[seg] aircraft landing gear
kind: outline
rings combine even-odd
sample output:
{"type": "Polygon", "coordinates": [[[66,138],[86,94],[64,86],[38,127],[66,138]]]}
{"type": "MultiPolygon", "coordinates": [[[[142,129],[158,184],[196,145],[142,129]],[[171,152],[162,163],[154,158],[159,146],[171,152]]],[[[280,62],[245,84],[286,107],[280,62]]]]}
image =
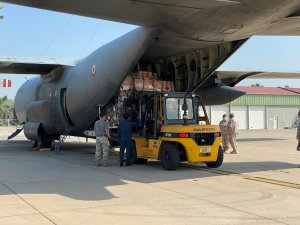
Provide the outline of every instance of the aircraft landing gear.
{"type": "Polygon", "coordinates": [[[42,132],[39,133],[38,140],[35,140],[33,145],[33,149],[39,150],[44,149],[51,149],[52,140],[53,140],[52,136],[42,131],[42,132]]]}

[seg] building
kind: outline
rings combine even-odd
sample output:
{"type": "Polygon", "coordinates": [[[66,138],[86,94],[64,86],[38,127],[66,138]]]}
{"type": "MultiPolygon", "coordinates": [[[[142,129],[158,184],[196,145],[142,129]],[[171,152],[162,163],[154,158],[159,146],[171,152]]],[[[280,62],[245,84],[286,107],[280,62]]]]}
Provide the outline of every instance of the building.
{"type": "Polygon", "coordinates": [[[246,95],[242,96],[229,104],[216,106],[208,106],[207,111],[212,124],[218,124],[221,119],[223,114],[233,112],[236,118],[239,122],[240,129],[282,129],[291,128],[294,122],[297,118],[297,115],[300,108],[300,88],[260,87],[243,87],[234,87],[240,90],[246,92],[246,95]]]}

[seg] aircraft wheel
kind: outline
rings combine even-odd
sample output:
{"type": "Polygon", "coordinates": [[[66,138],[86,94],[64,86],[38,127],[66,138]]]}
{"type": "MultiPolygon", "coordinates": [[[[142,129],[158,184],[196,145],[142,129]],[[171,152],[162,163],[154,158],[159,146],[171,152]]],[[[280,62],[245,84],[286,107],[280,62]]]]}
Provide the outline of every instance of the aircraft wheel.
{"type": "Polygon", "coordinates": [[[166,170],[175,170],[178,168],[180,159],[179,152],[179,151],[176,145],[169,143],[167,143],[163,145],[161,150],[160,157],[162,167],[166,170]]]}
{"type": "Polygon", "coordinates": [[[39,137],[38,135],[37,146],[35,146],[39,149],[46,148],[51,148],[52,141],[52,137],[46,133],[44,132],[40,132],[39,137]]]}
{"type": "Polygon", "coordinates": [[[220,146],[218,151],[218,155],[217,160],[216,162],[208,162],[206,163],[207,167],[213,168],[217,168],[221,166],[223,162],[224,153],[223,152],[223,148],[220,146]]]}

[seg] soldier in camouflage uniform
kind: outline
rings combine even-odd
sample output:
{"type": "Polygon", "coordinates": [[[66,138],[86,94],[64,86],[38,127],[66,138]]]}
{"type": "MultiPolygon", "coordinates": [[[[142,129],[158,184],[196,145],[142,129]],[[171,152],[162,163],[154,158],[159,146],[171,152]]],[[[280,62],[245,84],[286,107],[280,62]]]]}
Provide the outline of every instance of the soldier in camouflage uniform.
{"type": "Polygon", "coordinates": [[[239,129],[238,127],[238,123],[234,118],[234,114],[232,113],[229,114],[228,129],[228,139],[230,144],[233,149],[233,151],[229,153],[232,154],[237,154],[237,145],[236,140],[238,133],[239,129]]]}
{"type": "Polygon", "coordinates": [[[223,118],[220,122],[219,125],[221,131],[222,139],[222,146],[225,154],[229,147],[228,144],[229,146],[228,135],[228,124],[227,115],[225,114],[224,113],[223,118]]]}
{"type": "MultiPolygon", "coordinates": [[[[298,124],[297,130],[297,134],[296,138],[298,139],[297,151],[300,151],[300,121],[298,124]]],[[[300,120],[300,111],[299,109],[298,116],[298,120],[300,120]]]]}
{"type": "Polygon", "coordinates": [[[108,166],[107,162],[108,160],[108,155],[110,144],[108,138],[110,138],[110,136],[108,128],[108,124],[106,121],[106,115],[102,114],[100,115],[100,119],[96,121],[94,126],[94,130],[96,134],[96,143],[95,160],[96,166],[100,166],[100,165],[104,166],[108,166]]]}

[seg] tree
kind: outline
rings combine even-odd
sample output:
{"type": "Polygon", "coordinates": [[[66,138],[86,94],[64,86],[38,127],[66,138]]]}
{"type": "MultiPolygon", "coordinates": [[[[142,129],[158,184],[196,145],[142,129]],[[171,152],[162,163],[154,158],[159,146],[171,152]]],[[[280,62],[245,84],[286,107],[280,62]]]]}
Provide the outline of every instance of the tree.
{"type": "Polygon", "coordinates": [[[0,119],[14,119],[14,111],[13,100],[7,98],[7,96],[3,96],[5,97],[0,98],[0,119]]]}
{"type": "Polygon", "coordinates": [[[257,83],[255,84],[250,85],[253,87],[263,87],[261,84],[257,83]]]}

